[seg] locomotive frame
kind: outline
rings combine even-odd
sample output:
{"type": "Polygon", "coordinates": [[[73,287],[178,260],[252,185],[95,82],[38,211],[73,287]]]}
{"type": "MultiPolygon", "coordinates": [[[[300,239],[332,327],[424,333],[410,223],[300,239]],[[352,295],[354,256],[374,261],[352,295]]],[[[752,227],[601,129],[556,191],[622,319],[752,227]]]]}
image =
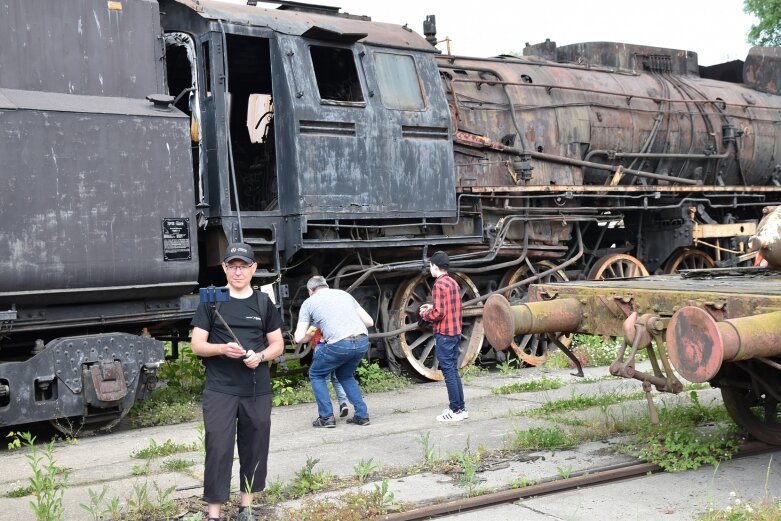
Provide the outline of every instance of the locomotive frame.
{"type": "MultiPolygon", "coordinates": [[[[154,386],[154,369],[163,357],[161,340],[186,340],[198,285],[222,284],[219,254],[230,241],[245,241],[256,251],[258,285],[269,284],[288,324],[305,296],[304,283],[314,273],[324,274],[333,286],[349,290],[375,318],[372,354],[425,379],[439,379],[430,332],[415,328],[418,307],[431,295],[423,265],[431,249],[447,249],[466,304],[461,367],[478,358],[508,356],[484,346],[482,303],[495,291],[523,300],[530,281],[613,277],[737,263],[746,260],[745,240],[754,232],[763,205],[779,201],[780,99],[773,91],[773,66],[752,61],[755,80],[739,86],[698,75],[696,53],[609,43],[527,46],[522,57],[471,58],[443,55],[437,49],[433,16],[428,21],[426,39],[405,28],[339,12],[334,8],[283,1],[277,11],[205,0],[71,0],[51,11],[42,0],[0,0],[0,120],[0,150],[8,159],[1,178],[9,189],[2,210],[6,226],[0,242],[2,345],[0,369],[0,422],[7,424],[59,417],[118,420],[131,402],[154,386]],[[57,364],[66,359],[73,376],[65,378],[57,364]],[[35,38],[47,30],[58,37],[35,38]]],[[[531,362],[547,350],[546,339],[531,334],[521,341],[514,355],[531,362]]],[[[294,349],[287,359],[306,356],[306,350],[294,349]]]]}

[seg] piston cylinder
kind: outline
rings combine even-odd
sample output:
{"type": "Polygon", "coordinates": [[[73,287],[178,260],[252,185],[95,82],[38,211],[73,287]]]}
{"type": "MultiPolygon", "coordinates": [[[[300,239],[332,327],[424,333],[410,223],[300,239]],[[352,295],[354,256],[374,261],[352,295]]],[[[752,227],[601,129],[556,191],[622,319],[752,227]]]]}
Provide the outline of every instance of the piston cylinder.
{"type": "Polygon", "coordinates": [[[669,323],[666,335],[669,357],[673,365],[680,375],[692,382],[705,382],[714,378],[724,362],[736,361],[773,356],[781,354],[781,311],[733,319],[717,322],[706,310],[693,306],[686,306],[675,313],[669,323]]]}

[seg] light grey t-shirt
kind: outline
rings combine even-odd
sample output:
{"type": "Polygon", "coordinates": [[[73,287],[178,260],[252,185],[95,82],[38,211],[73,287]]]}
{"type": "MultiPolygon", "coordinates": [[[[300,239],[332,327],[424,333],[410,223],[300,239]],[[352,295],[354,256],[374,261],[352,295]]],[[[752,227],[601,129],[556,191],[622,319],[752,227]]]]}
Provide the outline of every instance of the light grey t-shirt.
{"type": "Polygon", "coordinates": [[[367,328],[357,313],[358,303],[350,294],[342,290],[327,288],[319,289],[303,303],[299,315],[298,322],[308,322],[321,330],[325,341],[330,344],[353,335],[368,334],[367,328]]]}

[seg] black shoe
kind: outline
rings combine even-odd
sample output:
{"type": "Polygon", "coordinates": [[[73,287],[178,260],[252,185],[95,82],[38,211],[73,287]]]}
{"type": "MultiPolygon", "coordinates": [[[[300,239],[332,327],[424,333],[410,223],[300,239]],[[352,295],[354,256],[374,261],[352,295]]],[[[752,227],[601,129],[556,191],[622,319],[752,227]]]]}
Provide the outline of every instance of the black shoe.
{"type": "Polygon", "coordinates": [[[335,419],[333,415],[328,417],[318,417],[313,423],[313,427],[324,428],[335,428],[336,426],[335,419]]]}
{"type": "Polygon", "coordinates": [[[346,403],[341,403],[340,406],[340,417],[344,418],[348,415],[349,411],[348,406],[346,403]]]}
{"type": "Polygon", "coordinates": [[[353,424],[361,426],[366,426],[370,425],[370,418],[366,417],[367,418],[354,416],[353,418],[350,418],[345,421],[348,423],[353,424]]]}

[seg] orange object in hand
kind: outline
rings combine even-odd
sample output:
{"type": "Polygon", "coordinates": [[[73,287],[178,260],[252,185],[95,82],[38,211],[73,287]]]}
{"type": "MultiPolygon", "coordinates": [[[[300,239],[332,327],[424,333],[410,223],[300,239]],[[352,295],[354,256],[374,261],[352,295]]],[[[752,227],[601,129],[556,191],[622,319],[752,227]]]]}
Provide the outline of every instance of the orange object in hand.
{"type": "Polygon", "coordinates": [[[313,349],[316,348],[317,344],[321,341],[323,337],[322,332],[319,328],[316,328],[314,332],[313,331],[312,336],[310,340],[310,344],[313,349]]]}

